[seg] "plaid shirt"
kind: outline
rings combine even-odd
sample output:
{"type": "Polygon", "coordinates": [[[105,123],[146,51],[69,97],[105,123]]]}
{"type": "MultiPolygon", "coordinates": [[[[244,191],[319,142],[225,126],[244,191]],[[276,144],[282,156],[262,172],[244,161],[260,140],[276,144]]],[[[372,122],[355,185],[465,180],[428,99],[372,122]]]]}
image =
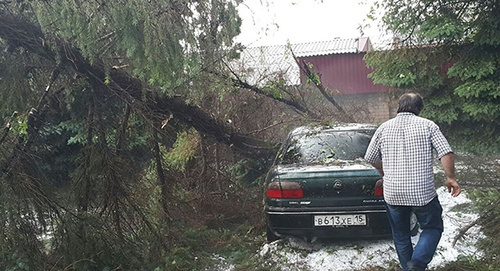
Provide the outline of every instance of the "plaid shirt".
{"type": "Polygon", "coordinates": [[[428,203],[437,195],[434,184],[433,177],[433,149],[437,151],[437,157],[439,158],[453,151],[447,141],[436,124],[430,120],[420,117],[408,112],[402,112],[392,119],[382,124],[375,133],[365,154],[365,158],[368,162],[373,163],[382,160],[384,175],[384,199],[389,205],[422,206],[428,203]]]}

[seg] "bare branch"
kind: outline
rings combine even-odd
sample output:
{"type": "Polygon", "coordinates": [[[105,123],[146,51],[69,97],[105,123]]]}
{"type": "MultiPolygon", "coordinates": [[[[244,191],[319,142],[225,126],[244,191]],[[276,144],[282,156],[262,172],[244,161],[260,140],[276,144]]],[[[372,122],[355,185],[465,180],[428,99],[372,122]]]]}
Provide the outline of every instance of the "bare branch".
{"type": "Polygon", "coordinates": [[[253,91],[258,94],[261,95],[268,97],[272,99],[280,102],[292,107],[294,110],[300,113],[313,114],[306,107],[293,100],[288,100],[281,97],[276,97],[272,94],[267,92],[260,88],[254,85],[252,85],[245,81],[240,78],[237,73],[233,70],[226,64],[225,66],[227,67],[234,77],[235,78],[230,78],[235,86],[241,88],[247,89],[253,91]]]}
{"type": "Polygon", "coordinates": [[[341,116],[342,120],[352,122],[354,122],[354,119],[346,113],[344,109],[327,93],[327,90],[323,85],[321,81],[320,75],[319,75],[310,69],[308,64],[303,60],[299,60],[296,56],[291,48],[290,49],[291,53],[294,59],[299,67],[305,74],[315,85],[321,93],[339,112],[341,116]]]}
{"type": "Polygon", "coordinates": [[[52,72],[50,77],[49,82],[46,87],[44,93],[43,93],[41,98],[40,98],[36,108],[36,111],[40,111],[42,109],[43,103],[51,88],[53,84],[57,78],[59,74],[59,69],[57,66],[52,72]]]}
{"type": "Polygon", "coordinates": [[[459,231],[455,237],[452,242],[452,246],[453,248],[456,244],[456,242],[466,234],[466,232],[476,225],[481,221],[481,218],[479,218],[473,221],[463,228],[459,230],[459,231]]]}
{"type": "Polygon", "coordinates": [[[160,202],[163,210],[163,214],[166,218],[168,215],[168,202],[167,198],[169,193],[168,192],[168,187],[167,182],[162,164],[161,154],[159,146],[158,132],[155,130],[153,130],[152,141],[153,154],[155,161],[158,180],[158,185],[160,186],[161,192],[160,202]]]}
{"type": "Polygon", "coordinates": [[[231,78],[235,86],[246,89],[251,90],[258,94],[268,97],[272,99],[280,102],[292,107],[294,110],[300,112],[298,113],[303,113],[312,114],[309,110],[298,103],[294,101],[288,100],[280,97],[276,97],[269,93],[267,93],[258,87],[254,85],[250,85],[250,84],[238,78],[234,79],[235,78],[231,78]]]}
{"type": "Polygon", "coordinates": [[[117,134],[116,141],[116,147],[118,152],[120,152],[123,148],[125,140],[127,127],[128,127],[128,123],[130,116],[131,112],[131,108],[130,105],[126,104],[125,106],[125,110],[121,126],[117,134]]]}
{"type": "Polygon", "coordinates": [[[260,129],[252,131],[248,133],[247,134],[247,135],[251,135],[254,134],[259,133],[272,128],[278,125],[280,125],[284,123],[287,123],[292,122],[292,123],[297,121],[297,118],[287,121],[282,120],[278,122],[272,124],[264,127],[260,129]]]}

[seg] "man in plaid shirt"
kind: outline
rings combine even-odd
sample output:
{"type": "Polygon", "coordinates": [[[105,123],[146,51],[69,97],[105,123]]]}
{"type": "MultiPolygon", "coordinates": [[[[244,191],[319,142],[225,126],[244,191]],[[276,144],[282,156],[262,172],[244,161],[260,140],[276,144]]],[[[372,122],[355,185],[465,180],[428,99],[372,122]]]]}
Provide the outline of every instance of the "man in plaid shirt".
{"type": "Polygon", "coordinates": [[[401,96],[396,117],[382,124],[375,133],[365,155],[365,159],[377,168],[384,180],[384,197],[395,246],[403,271],[418,270],[426,270],[427,264],[431,261],[442,234],[443,228],[443,222],[441,217],[442,209],[435,190],[433,176],[433,149],[437,154],[437,158],[441,160],[446,176],[446,186],[455,198],[461,191],[459,186],[455,179],[454,158],[452,150],[439,128],[434,122],[418,116],[423,107],[422,96],[412,93],[408,93],[401,96]],[[422,230],[419,241],[414,249],[412,245],[410,230],[410,217],[412,212],[416,214],[419,223],[422,230]]]}

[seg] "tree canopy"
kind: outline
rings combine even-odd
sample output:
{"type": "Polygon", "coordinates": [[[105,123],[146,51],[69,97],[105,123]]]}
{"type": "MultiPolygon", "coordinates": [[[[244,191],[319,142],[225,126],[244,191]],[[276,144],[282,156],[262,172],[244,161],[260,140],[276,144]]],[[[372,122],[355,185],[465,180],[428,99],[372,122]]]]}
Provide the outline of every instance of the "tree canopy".
{"type": "Polygon", "coordinates": [[[497,0],[465,1],[446,0],[446,1],[417,0],[391,1],[376,1],[375,6],[383,10],[383,25],[395,38],[394,49],[370,52],[365,58],[368,65],[376,69],[371,75],[375,83],[384,84],[403,90],[420,91],[426,98],[426,108],[422,114],[441,124],[454,143],[463,150],[479,152],[485,154],[498,153],[500,144],[500,126],[498,120],[500,116],[500,21],[500,4],[497,0]]]}
{"type": "MultiPolygon", "coordinates": [[[[95,1],[66,0],[44,1],[0,1],[0,116],[3,128],[0,132],[0,225],[0,265],[9,270],[69,269],[82,270],[109,270],[119,267],[132,270],[174,269],[187,270],[175,265],[177,252],[185,264],[189,258],[179,246],[193,244],[182,236],[193,232],[192,228],[203,228],[215,215],[215,220],[253,219],[262,222],[262,217],[239,212],[238,206],[250,206],[256,211],[261,188],[254,187],[251,193],[239,189],[241,184],[256,182],[273,160],[278,145],[270,140],[280,137],[271,131],[301,120],[320,119],[331,112],[318,105],[315,99],[326,95],[306,95],[278,80],[261,87],[245,82],[229,64],[238,57],[241,46],[233,42],[241,23],[236,11],[239,0],[95,1]],[[314,100],[315,106],[307,106],[306,99],[314,100]],[[222,215],[213,207],[226,208],[222,215]]],[[[338,118],[347,114],[331,107],[338,118]]]]}
{"type": "MultiPolygon", "coordinates": [[[[299,122],[300,118],[322,120],[327,116],[348,116],[322,85],[318,75],[305,63],[298,63],[320,91],[317,96],[284,86],[282,80],[270,81],[263,87],[248,84],[227,64],[237,57],[241,46],[232,42],[242,24],[236,10],[241,0],[134,0],[92,1],[68,0],[0,1],[0,116],[2,126],[0,134],[0,265],[8,270],[38,270],[42,269],[109,270],[119,267],[132,270],[175,269],[175,258],[177,254],[190,258],[176,245],[191,242],[180,231],[192,233],[186,225],[200,225],[199,220],[220,220],[220,216],[211,217],[214,207],[224,206],[231,219],[244,215],[234,206],[258,199],[254,194],[239,190],[233,178],[251,179],[265,171],[265,164],[272,160],[277,145],[254,135],[270,128],[299,122]],[[326,99],[333,111],[317,101],[326,99]],[[281,109],[276,105],[282,105],[292,113],[281,109]],[[273,100],[268,105],[262,99],[273,100]],[[231,118],[239,122],[235,127],[231,118]]],[[[488,138],[490,132],[495,135],[489,145],[498,147],[498,53],[498,6],[494,1],[462,2],[440,1],[444,10],[431,1],[389,1],[384,3],[386,27],[402,36],[404,46],[396,50],[370,53],[367,62],[378,69],[372,75],[376,82],[407,89],[418,89],[427,95],[427,115],[452,127],[465,127],[456,134],[461,138],[488,138]],[[410,22],[420,3],[424,3],[437,20],[425,24],[427,13],[410,22]],[[454,13],[461,19],[440,18],[440,13],[454,13]],[[464,32],[459,36],[457,27],[463,27],[464,32]]]]}
{"type": "Polygon", "coordinates": [[[202,96],[227,90],[227,77],[214,75],[223,73],[224,62],[234,58],[237,46],[231,41],[239,32],[240,20],[235,11],[239,1],[224,0],[196,1],[0,1],[0,116],[4,125],[0,135],[0,225],[0,264],[8,270],[72,269],[89,270],[122,267],[129,269],[154,269],[171,263],[165,256],[177,240],[166,237],[175,231],[164,229],[174,224],[170,199],[176,187],[175,174],[184,170],[203,140],[211,139],[224,144],[244,157],[267,158],[274,154],[274,146],[251,136],[244,135],[225,121],[219,119],[199,106],[202,96]]]}

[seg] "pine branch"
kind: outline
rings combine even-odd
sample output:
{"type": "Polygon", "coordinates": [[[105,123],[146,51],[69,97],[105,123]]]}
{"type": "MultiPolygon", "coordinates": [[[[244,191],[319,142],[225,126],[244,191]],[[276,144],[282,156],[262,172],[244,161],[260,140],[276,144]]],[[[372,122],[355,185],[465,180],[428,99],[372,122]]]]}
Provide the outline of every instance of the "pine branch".
{"type": "MultiPolygon", "coordinates": [[[[90,200],[91,184],[89,176],[87,171],[90,167],[91,161],[91,152],[85,154],[83,169],[77,177],[76,180],[77,183],[81,183],[83,179],[85,182],[84,188],[83,197],[80,197],[79,202],[79,210],[85,213],[87,212],[90,200]]],[[[94,96],[93,94],[88,107],[87,122],[87,143],[86,141],[87,152],[89,149],[93,144],[94,128],[93,129],[94,115],[94,96]]]]}
{"type": "Polygon", "coordinates": [[[461,239],[467,232],[469,230],[476,225],[479,224],[480,221],[482,221],[482,219],[481,217],[473,221],[463,228],[459,230],[459,231],[455,237],[452,242],[452,247],[454,247],[459,239],[461,239]]]}
{"type": "MultiPolygon", "coordinates": [[[[481,216],[480,217],[470,223],[463,228],[459,230],[452,243],[452,247],[454,247],[458,240],[462,238],[471,228],[485,221],[487,221],[487,217],[481,216]]],[[[482,214],[488,214],[493,213],[496,208],[498,208],[498,206],[500,202],[496,201],[491,203],[491,205],[487,208],[481,211],[482,214]]]]}
{"type": "Polygon", "coordinates": [[[8,119],[7,123],[2,132],[2,136],[0,138],[0,145],[2,144],[5,139],[6,139],[8,134],[10,131],[11,127],[11,123],[13,119],[17,116],[18,112],[16,111],[15,110],[9,119],[8,119]]]}

